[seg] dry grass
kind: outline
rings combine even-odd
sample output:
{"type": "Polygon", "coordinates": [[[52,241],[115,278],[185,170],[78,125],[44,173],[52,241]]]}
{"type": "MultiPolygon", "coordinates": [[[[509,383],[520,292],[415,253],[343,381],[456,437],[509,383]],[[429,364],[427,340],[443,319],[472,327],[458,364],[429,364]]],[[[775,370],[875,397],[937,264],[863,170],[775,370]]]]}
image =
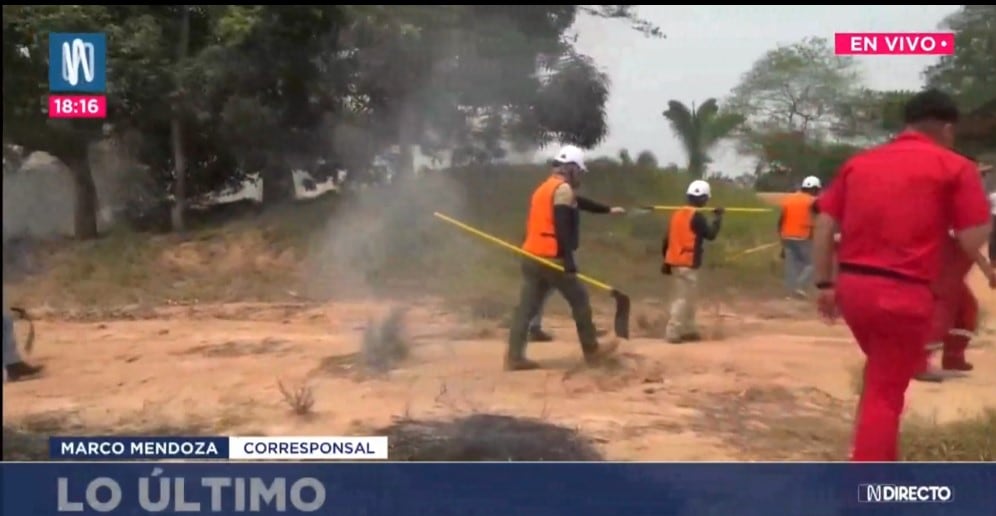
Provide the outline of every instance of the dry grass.
{"type": "MultiPolygon", "coordinates": [[[[59,309],[137,304],[300,301],[300,292],[322,299],[341,293],[321,286],[338,264],[320,251],[331,242],[363,243],[359,263],[345,264],[361,284],[375,292],[396,295],[403,292],[438,295],[448,299],[463,299],[486,292],[488,297],[503,300],[470,307],[476,317],[496,319],[509,313],[520,274],[517,258],[508,252],[431,218],[432,209],[453,209],[451,215],[514,244],[522,237],[522,214],[507,207],[520,205],[547,172],[540,167],[509,167],[501,170],[477,167],[425,175],[412,184],[374,188],[358,196],[268,209],[261,213],[244,213],[194,225],[186,237],[117,231],[95,241],[45,244],[27,275],[8,287],[9,297],[22,306],[50,305],[59,309]],[[365,206],[373,204],[379,212],[366,216],[365,206]],[[350,223],[370,220],[370,228],[350,223]]],[[[654,267],[667,214],[647,214],[628,217],[592,217],[585,225],[581,242],[584,272],[618,286],[632,296],[660,295],[666,284],[654,267]]],[[[709,247],[703,291],[721,297],[729,288],[760,288],[775,280],[762,260],[723,261],[722,255],[757,244],[769,236],[774,214],[727,216],[721,237],[709,247]]],[[[584,187],[590,196],[621,205],[678,203],[688,177],[681,174],[628,168],[622,181],[618,169],[593,167],[584,187]]],[[[760,206],[753,192],[717,184],[714,188],[715,203],[728,206],[760,206]]]]}
{"type": "Polygon", "coordinates": [[[848,368],[851,392],[860,397],[863,391],[864,383],[864,364],[857,364],[848,368]]]}
{"type": "Polygon", "coordinates": [[[902,436],[902,459],[909,461],[974,461],[991,462],[996,461],[996,407],[973,416],[955,422],[939,423],[934,419],[920,418],[911,418],[904,425],[902,436]]]}
{"type": "Polygon", "coordinates": [[[311,386],[305,383],[299,385],[291,389],[286,388],[282,382],[278,380],[277,384],[283,400],[290,408],[294,414],[301,416],[310,415],[315,403],[315,400],[311,386]]]}

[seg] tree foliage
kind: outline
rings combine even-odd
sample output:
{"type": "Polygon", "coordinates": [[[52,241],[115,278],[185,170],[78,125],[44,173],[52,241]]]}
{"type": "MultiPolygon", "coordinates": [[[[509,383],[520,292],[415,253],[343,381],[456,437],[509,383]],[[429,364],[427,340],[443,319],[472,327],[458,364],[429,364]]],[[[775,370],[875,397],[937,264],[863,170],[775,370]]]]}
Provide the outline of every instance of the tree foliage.
{"type": "Polygon", "coordinates": [[[755,63],[733,90],[726,106],[732,111],[743,114],[746,118],[745,128],[751,132],[798,131],[807,135],[820,136],[832,133],[838,126],[840,119],[838,107],[842,102],[851,102],[860,90],[861,74],[853,57],[835,55],[831,43],[824,38],[808,38],[791,45],[780,46],[768,52],[755,63]]]}
{"type": "Polygon", "coordinates": [[[695,177],[704,177],[706,165],[710,162],[709,153],[718,142],[730,136],[745,120],[743,116],[737,113],[721,112],[717,100],[711,97],[697,107],[693,103],[691,108],[678,101],[672,100],[668,102],[668,109],[663,112],[663,116],[667,119],[673,131],[683,145],[688,161],[688,171],[695,177]]]}
{"type": "Polygon", "coordinates": [[[655,155],[649,150],[644,150],[639,153],[636,160],[636,165],[642,168],[654,169],[658,169],[658,161],[655,155]]]}
{"type": "Polygon", "coordinates": [[[762,154],[761,165],[756,175],[755,188],[764,191],[791,191],[798,187],[804,177],[812,175],[820,178],[825,184],[829,182],[846,160],[859,151],[859,147],[847,144],[820,142],[800,132],[777,132],[765,134],[761,141],[762,154]]]}
{"type": "Polygon", "coordinates": [[[633,6],[515,6],[461,5],[439,6],[4,6],[4,139],[32,150],[46,150],[72,167],[79,191],[80,236],[95,236],[92,214],[97,206],[86,158],[88,145],[104,136],[100,122],[48,122],[45,111],[48,32],[103,32],[107,33],[109,124],[113,136],[129,135],[129,144],[163,200],[181,177],[188,180],[183,195],[196,196],[241,183],[249,174],[261,173],[267,200],[286,197],[291,169],[302,168],[317,176],[345,166],[351,179],[378,179],[374,160],[397,148],[401,172],[412,171],[415,150],[432,157],[450,150],[453,163],[490,161],[502,157],[507,146],[538,147],[554,140],[591,148],[607,135],[605,108],[610,84],[588,57],[576,53],[569,29],[579,14],[622,20],[649,37],[664,37],[657,27],[637,17],[633,6]]]}
{"type": "Polygon", "coordinates": [[[955,50],[954,55],[942,56],[937,63],[927,68],[924,73],[929,86],[939,88],[955,95],[964,109],[970,111],[996,98],[996,5],[964,5],[955,13],[946,18],[941,24],[942,29],[954,32],[956,37],[955,50]]]}

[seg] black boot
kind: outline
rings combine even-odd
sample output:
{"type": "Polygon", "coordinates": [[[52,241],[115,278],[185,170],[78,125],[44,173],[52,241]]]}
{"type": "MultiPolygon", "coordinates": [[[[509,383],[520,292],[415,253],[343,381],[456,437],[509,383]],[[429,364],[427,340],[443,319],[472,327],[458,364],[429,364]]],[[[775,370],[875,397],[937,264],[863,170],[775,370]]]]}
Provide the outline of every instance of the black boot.
{"type": "Polygon", "coordinates": [[[545,331],[541,328],[530,328],[529,334],[529,338],[530,342],[549,342],[554,340],[553,336],[545,331]]]}
{"type": "Polygon", "coordinates": [[[44,367],[42,366],[33,366],[23,362],[18,362],[6,366],[7,380],[12,382],[29,379],[40,375],[44,367]]]}
{"type": "Polygon", "coordinates": [[[507,357],[504,363],[504,369],[507,371],[518,371],[535,370],[541,368],[541,364],[525,358],[509,358],[507,357]]]}

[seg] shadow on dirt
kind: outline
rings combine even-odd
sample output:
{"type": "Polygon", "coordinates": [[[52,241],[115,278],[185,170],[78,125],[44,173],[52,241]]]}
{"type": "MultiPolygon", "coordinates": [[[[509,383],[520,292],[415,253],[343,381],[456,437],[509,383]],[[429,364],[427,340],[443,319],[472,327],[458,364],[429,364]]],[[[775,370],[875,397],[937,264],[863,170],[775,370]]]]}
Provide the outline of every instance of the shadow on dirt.
{"type": "Polygon", "coordinates": [[[389,456],[392,460],[403,461],[599,461],[604,460],[600,452],[581,434],[576,430],[551,424],[540,420],[489,414],[475,414],[470,416],[449,421],[401,420],[390,426],[376,431],[373,435],[388,435],[390,444],[389,456]]]}

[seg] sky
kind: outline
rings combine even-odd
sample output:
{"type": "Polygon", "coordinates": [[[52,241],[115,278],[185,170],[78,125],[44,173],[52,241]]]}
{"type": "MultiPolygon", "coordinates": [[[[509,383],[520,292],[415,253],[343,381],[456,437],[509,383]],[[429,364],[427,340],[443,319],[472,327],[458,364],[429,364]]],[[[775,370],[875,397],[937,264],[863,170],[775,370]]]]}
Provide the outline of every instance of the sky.
{"type": "MultiPolygon", "coordinates": [[[[700,103],[710,97],[724,99],[757,59],[780,44],[790,44],[810,36],[821,36],[833,40],[834,32],[936,32],[941,19],[959,9],[957,5],[774,6],[770,5],[732,6],[642,6],[638,8],[638,15],[660,26],[667,39],[648,38],[632,29],[623,21],[580,16],[575,26],[578,50],[592,57],[612,82],[608,107],[609,135],[601,145],[589,152],[590,156],[616,155],[620,149],[627,148],[634,158],[642,150],[651,150],[662,165],[673,162],[683,166],[686,157],[662,115],[669,99],[700,103]]],[[[867,86],[877,89],[919,89],[924,84],[920,73],[937,59],[929,56],[862,56],[857,58],[864,70],[867,86]]],[[[739,156],[728,145],[716,152],[711,169],[736,174],[753,169],[750,159],[739,156]]]]}

